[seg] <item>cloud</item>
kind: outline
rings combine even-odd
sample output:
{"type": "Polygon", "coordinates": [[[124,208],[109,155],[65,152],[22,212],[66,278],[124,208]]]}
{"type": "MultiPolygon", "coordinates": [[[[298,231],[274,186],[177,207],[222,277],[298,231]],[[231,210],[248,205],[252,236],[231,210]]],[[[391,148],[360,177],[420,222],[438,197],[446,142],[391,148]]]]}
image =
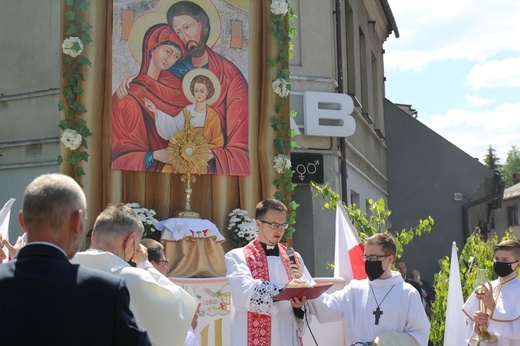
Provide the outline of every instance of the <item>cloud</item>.
{"type": "Polygon", "coordinates": [[[466,78],[466,83],[470,86],[476,88],[486,88],[509,87],[520,87],[520,57],[508,58],[501,60],[493,60],[480,64],[474,65],[469,72],[466,78]]]}
{"type": "Polygon", "coordinates": [[[402,71],[411,70],[422,70],[432,63],[440,61],[459,60],[482,62],[502,51],[520,52],[520,46],[517,39],[520,35],[520,22],[517,17],[520,12],[520,1],[502,0],[487,1],[475,0],[439,0],[434,2],[411,0],[392,0],[390,4],[401,36],[397,39],[389,38],[385,44],[385,68],[402,71]]]}
{"type": "Polygon", "coordinates": [[[467,107],[476,107],[485,106],[490,104],[495,100],[491,99],[487,99],[477,95],[466,95],[466,103],[467,107]]]}
{"type": "Polygon", "coordinates": [[[503,103],[489,111],[478,111],[459,109],[452,109],[443,114],[432,115],[425,119],[417,118],[423,123],[456,146],[470,155],[481,159],[486,155],[488,146],[491,145],[496,151],[496,153],[502,163],[506,161],[507,153],[511,148],[511,145],[520,144],[520,123],[518,120],[518,114],[520,114],[520,103],[503,103]]]}

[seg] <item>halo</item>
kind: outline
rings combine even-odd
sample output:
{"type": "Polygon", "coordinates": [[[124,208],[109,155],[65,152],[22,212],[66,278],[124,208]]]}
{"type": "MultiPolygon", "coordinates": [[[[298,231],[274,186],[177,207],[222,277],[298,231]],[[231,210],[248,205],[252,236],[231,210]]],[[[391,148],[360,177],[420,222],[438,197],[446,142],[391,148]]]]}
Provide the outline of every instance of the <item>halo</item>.
{"type": "Polygon", "coordinates": [[[185,96],[191,103],[195,103],[195,98],[192,94],[190,88],[191,81],[198,75],[203,75],[209,78],[213,84],[214,88],[214,93],[211,98],[206,101],[207,105],[213,104],[219,97],[221,93],[221,85],[218,79],[214,73],[207,69],[203,68],[198,68],[190,71],[184,76],[182,81],[183,91],[185,96]]]}
{"type": "MultiPolygon", "coordinates": [[[[128,44],[130,52],[134,59],[140,64],[142,59],[142,41],[147,30],[153,25],[161,23],[167,24],[166,14],[171,5],[180,1],[181,0],[160,0],[155,10],[141,15],[134,23],[131,28],[128,40],[128,44]]],[[[211,28],[208,39],[207,44],[208,47],[213,47],[220,37],[221,26],[220,17],[216,7],[210,0],[198,0],[196,3],[208,14],[211,28]]]]}
{"type": "Polygon", "coordinates": [[[249,9],[249,0],[227,0],[225,1],[239,8],[244,9],[249,9]]]}

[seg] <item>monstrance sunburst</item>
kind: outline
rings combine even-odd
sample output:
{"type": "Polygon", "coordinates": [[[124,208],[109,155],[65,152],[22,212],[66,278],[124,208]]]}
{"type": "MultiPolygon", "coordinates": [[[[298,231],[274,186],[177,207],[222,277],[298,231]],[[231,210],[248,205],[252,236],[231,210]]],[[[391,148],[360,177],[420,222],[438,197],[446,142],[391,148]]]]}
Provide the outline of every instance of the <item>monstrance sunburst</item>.
{"type": "Polygon", "coordinates": [[[174,169],[174,173],[178,173],[182,174],[181,181],[185,183],[185,210],[176,213],[176,216],[188,218],[200,218],[199,213],[192,211],[190,205],[192,189],[190,184],[196,182],[196,177],[191,174],[205,174],[207,170],[208,145],[201,132],[194,129],[191,125],[191,118],[194,118],[189,111],[185,109],[185,124],[183,129],[178,131],[170,138],[167,150],[170,154],[170,163],[174,169]]]}

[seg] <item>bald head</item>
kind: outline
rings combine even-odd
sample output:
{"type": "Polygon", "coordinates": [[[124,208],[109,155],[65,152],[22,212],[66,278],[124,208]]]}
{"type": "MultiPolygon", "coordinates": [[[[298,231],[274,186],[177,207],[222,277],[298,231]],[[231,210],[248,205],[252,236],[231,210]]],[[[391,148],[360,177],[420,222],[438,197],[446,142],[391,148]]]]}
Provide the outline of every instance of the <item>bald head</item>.
{"type": "Polygon", "coordinates": [[[38,177],[29,184],[25,191],[22,204],[23,216],[23,220],[26,227],[29,232],[34,228],[45,226],[53,228],[60,228],[69,217],[70,212],[81,210],[85,211],[86,207],[86,198],[79,184],[72,178],[62,174],[56,173],[54,174],[46,174],[38,177]]]}
{"type": "Polygon", "coordinates": [[[28,185],[24,193],[20,215],[20,222],[22,227],[27,233],[28,241],[45,241],[53,243],[59,246],[71,257],[79,248],[84,227],[86,206],[86,199],[84,193],[78,183],[70,177],[59,173],[40,175],[28,185]]]}

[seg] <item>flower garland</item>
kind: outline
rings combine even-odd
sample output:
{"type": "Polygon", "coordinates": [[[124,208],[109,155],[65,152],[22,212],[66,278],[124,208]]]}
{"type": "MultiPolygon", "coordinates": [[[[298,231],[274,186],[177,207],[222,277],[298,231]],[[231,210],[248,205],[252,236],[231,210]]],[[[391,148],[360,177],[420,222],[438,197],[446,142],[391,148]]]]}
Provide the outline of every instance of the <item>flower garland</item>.
{"type": "MultiPolygon", "coordinates": [[[[62,129],[61,141],[65,147],[72,151],[72,153],[68,161],[73,167],[73,174],[76,181],[79,176],[85,175],[84,169],[80,165],[82,161],[88,161],[89,156],[86,150],[88,147],[86,138],[92,135],[85,120],[79,117],[83,114],[87,112],[85,106],[79,102],[79,96],[84,92],[80,84],[84,80],[82,72],[82,68],[86,65],[91,66],[91,62],[84,54],[84,46],[92,41],[88,32],[93,27],[83,19],[82,14],[88,7],[89,3],[85,0],[66,0],[65,5],[67,9],[66,13],[65,34],[67,36],[62,43],[62,59],[63,63],[62,78],[66,83],[62,86],[61,91],[62,98],[58,103],[58,110],[65,113],[65,118],[59,122],[58,128],[62,129]]],[[[60,154],[58,157],[58,164],[63,163],[63,158],[60,154]]]]}
{"type": "MultiPolygon", "coordinates": [[[[82,68],[86,65],[91,66],[91,62],[84,54],[84,46],[93,41],[88,33],[92,27],[80,14],[87,9],[89,4],[86,0],[65,0],[65,6],[69,8],[66,14],[65,35],[69,35],[62,43],[62,58],[63,64],[62,77],[67,83],[61,88],[62,98],[58,104],[58,110],[65,113],[65,119],[60,121],[59,126],[62,130],[61,143],[72,152],[68,161],[73,167],[73,174],[76,179],[85,174],[81,161],[87,162],[89,156],[86,150],[88,146],[86,138],[92,135],[85,120],[79,117],[87,111],[84,105],[80,103],[79,96],[84,92],[80,84],[83,79],[82,68]]],[[[300,205],[292,199],[292,193],[296,185],[291,181],[294,171],[290,169],[290,152],[297,146],[292,140],[296,132],[290,128],[290,118],[297,114],[291,110],[288,117],[283,113],[292,87],[288,81],[290,73],[289,68],[290,52],[293,46],[290,41],[296,34],[295,26],[291,21],[296,17],[289,0],[271,0],[270,28],[279,46],[279,54],[275,59],[268,62],[269,67],[277,67],[278,78],[272,82],[273,91],[281,98],[276,108],[276,115],[272,117],[272,127],[278,134],[274,141],[275,148],[279,153],[275,158],[274,168],[281,177],[272,181],[276,188],[275,198],[283,202],[288,208],[288,221],[290,225],[286,232],[286,238],[291,239],[295,224],[296,208],[300,205]]],[[[58,155],[58,164],[63,163],[63,157],[58,155]]]]}
{"type": "Polygon", "coordinates": [[[290,39],[296,35],[296,29],[292,21],[296,16],[289,0],[271,0],[270,14],[271,31],[275,36],[279,49],[278,48],[279,55],[273,60],[268,62],[268,66],[273,67],[277,67],[277,72],[278,78],[272,82],[272,89],[280,98],[276,108],[276,115],[272,117],[272,127],[278,134],[274,141],[275,149],[280,153],[274,157],[274,168],[280,176],[273,181],[273,185],[276,187],[275,198],[283,202],[288,207],[288,216],[287,221],[290,227],[285,231],[286,238],[291,239],[292,234],[295,230],[293,226],[295,222],[296,212],[299,204],[294,201],[292,194],[296,184],[292,183],[292,177],[295,171],[291,169],[290,153],[297,145],[292,140],[296,134],[290,127],[290,118],[296,115],[295,111],[290,111],[288,118],[284,110],[289,102],[288,97],[292,88],[289,82],[290,69],[289,71],[289,61],[292,55],[290,53],[293,47],[290,39]]]}

